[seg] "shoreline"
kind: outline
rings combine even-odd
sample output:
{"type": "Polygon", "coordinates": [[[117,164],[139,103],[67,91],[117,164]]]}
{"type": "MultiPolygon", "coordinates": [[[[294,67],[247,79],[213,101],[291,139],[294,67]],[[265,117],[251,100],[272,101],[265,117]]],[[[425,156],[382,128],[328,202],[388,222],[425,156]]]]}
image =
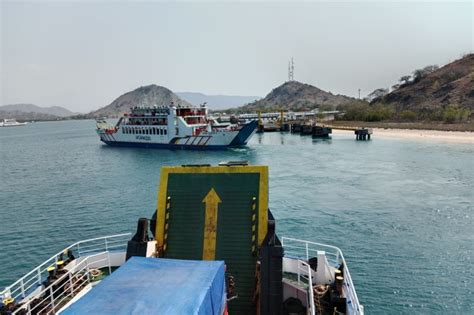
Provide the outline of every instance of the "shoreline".
{"type": "MultiPolygon", "coordinates": [[[[474,132],[466,131],[442,131],[438,130],[416,129],[405,129],[373,128],[373,134],[372,139],[376,139],[379,137],[387,139],[412,140],[443,142],[453,143],[474,144],[474,132]]],[[[354,132],[349,130],[340,130],[334,129],[332,134],[354,134],[354,132]]]]}
{"type": "Polygon", "coordinates": [[[440,122],[376,122],[354,121],[345,121],[335,120],[331,121],[325,122],[326,123],[333,126],[348,127],[360,127],[386,129],[421,130],[434,130],[443,131],[474,132],[474,122],[447,124],[440,122]]]}

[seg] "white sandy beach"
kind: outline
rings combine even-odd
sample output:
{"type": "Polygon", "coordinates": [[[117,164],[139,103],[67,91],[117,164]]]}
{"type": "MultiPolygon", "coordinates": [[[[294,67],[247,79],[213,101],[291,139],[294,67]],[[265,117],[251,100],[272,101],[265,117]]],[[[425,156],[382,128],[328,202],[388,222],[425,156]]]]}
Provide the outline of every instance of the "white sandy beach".
{"type": "MultiPolygon", "coordinates": [[[[474,132],[445,131],[429,130],[400,129],[393,129],[373,128],[373,132],[372,139],[382,138],[403,139],[446,142],[453,143],[459,143],[474,144],[474,132]]],[[[333,130],[333,135],[342,134],[353,134],[353,131],[341,130],[333,130]]]]}

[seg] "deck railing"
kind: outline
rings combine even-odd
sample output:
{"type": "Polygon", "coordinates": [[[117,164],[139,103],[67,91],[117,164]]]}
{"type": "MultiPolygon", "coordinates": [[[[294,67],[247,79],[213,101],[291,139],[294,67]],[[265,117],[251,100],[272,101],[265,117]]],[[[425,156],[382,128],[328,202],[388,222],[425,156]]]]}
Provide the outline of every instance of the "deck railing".
{"type": "Polygon", "coordinates": [[[341,250],[337,247],[320,243],[285,237],[282,237],[281,242],[285,252],[285,256],[301,259],[307,261],[312,257],[317,257],[317,251],[324,251],[330,265],[334,267],[339,267],[342,263],[344,267],[344,277],[343,288],[347,301],[347,305],[350,310],[349,314],[358,314],[363,315],[364,311],[363,307],[360,303],[356,293],[354,285],[346,262],[341,250]]]}
{"type": "Polygon", "coordinates": [[[300,260],[298,260],[297,273],[298,279],[298,285],[301,285],[303,283],[307,285],[307,314],[310,315],[315,315],[315,308],[313,288],[313,284],[311,274],[311,268],[309,264],[304,261],[300,260]]]}
{"type": "Polygon", "coordinates": [[[21,306],[11,314],[17,314],[26,311],[27,315],[36,314],[55,314],[65,306],[74,296],[88,285],[93,279],[93,275],[91,274],[92,266],[99,264],[105,267],[111,268],[109,252],[102,252],[88,256],[56,280],[50,285],[44,288],[33,297],[24,302],[21,306]]]}
{"type": "Polygon", "coordinates": [[[124,251],[126,248],[127,242],[130,238],[131,233],[127,233],[121,234],[90,239],[77,242],[65,248],[42,263],[35,268],[0,292],[0,297],[2,300],[10,297],[14,298],[17,303],[30,294],[40,286],[48,276],[47,268],[51,266],[56,266],[56,264],[60,258],[67,250],[71,250],[76,258],[93,255],[98,253],[118,251],[124,251]]]}

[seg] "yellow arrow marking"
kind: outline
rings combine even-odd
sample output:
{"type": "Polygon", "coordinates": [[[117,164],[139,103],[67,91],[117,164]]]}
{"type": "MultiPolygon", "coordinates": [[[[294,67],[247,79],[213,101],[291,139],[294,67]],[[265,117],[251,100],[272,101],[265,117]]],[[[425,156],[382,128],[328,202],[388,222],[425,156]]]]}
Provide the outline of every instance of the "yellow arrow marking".
{"type": "Polygon", "coordinates": [[[203,200],[202,202],[205,203],[205,221],[204,232],[203,255],[203,260],[214,260],[215,258],[216,238],[217,226],[218,204],[222,202],[213,187],[211,189],[203,200]]]}

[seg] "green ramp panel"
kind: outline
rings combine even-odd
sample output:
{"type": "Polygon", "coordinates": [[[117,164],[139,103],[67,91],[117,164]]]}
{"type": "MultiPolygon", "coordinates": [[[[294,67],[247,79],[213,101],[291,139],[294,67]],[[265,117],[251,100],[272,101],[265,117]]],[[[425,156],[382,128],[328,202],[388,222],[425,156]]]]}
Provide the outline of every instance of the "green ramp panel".
{"type": "Polygon", "coordinates": [[[157,224],[157,237],[158,245],[164,246],[162,257],[177,259],[189,259],[198,260],[205,259],[224,260],[227,268],[226,273],[232,275],[235,280],[235,293],[239,297],[229,302],[229,313],[234,314],[249,314],[254,313],[253,297],[255,282],[255,268],[257,257],[253,251],[254,239],[263,239],[267,223],[268,171],[267,167],[241,167],[186,167],[162,169],[158,208],[158,222],[165,222],[164,226],[157,224]],[[211,251],[215,254],[211,258],[204,256],[206,228],[208,233],[215,232],[215,246],[211,241],[211,251]],[[211,208],[217,206],[217,218],[215,228],[206,223],[206,215],[210,215],[211,208]],[[213,189],[217,196],[210,205],[206,197],[213,189]],[[264,223],[265,229],[259,229],[264,223]],[[251,217],[255,214],[256,220],[251,217]]]}

